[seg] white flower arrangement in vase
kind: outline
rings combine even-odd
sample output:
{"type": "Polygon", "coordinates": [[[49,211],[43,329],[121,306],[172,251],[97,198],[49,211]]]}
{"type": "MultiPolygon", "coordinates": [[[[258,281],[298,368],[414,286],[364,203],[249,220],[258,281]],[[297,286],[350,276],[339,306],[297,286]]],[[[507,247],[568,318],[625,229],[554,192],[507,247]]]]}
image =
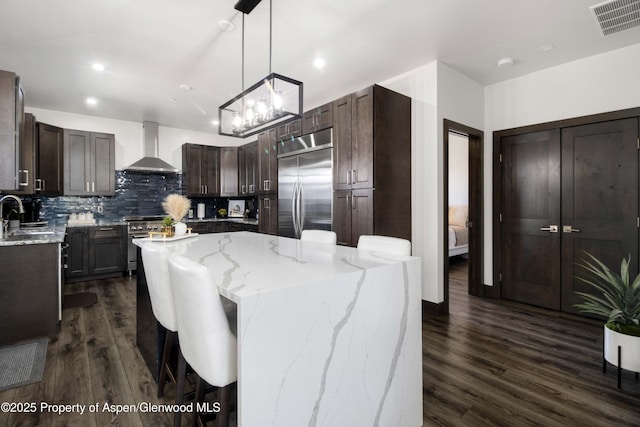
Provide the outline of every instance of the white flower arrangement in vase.
{"type": "Polygon", "coordinates": [[[168,216],[172,218],[174,223],[173,225],[176,237],[177,236],[186,234],[186,224],[180,221],[184,218],[191,206],[191,201],[187,198],[178,194],[169,194],[162,203],[163,210],[168,216]]]}

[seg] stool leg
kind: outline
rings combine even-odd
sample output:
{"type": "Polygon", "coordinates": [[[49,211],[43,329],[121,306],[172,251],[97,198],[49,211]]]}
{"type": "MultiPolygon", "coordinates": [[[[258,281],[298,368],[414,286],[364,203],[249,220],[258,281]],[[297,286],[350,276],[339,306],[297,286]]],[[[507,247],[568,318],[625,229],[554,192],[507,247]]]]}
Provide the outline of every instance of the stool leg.
{"type": "Polygon", "coordinates": [[[219,394],[220,412],[216,416],[216,426],[227,427],[229,426],[230,418],[231,396],[232,384],[226,386],[219,389],[219,394]]]}
{"type": "Polygon", "coordinates": [[[161,368],[158,380],[158,384],[157,397],[162,397],[164,392],[164,388],[166,383],[169,366],[168,366],[171,354],[171,351],[176,340],[177,332],[167,331],[162,356],[160,363],[161,368]]]}
{"type": "MultiPolygon", "coordinates": [[[[178,376],[176,396],[176,405],[181,405],[184,400],[184,386],[186,375],[186,361],[183,356],[181,351],[179,351],[178,362],[178,376]]],[[[176,411],[174,415],[174,427],[180,427],[181,423],[181,411],[176,411]]]]}
{"type": "MultiPolygon", "coordinates": [[[[200,417],[198,410],[198,403],[204,402],[205,391],[206,387],[206,383],[198,374],[196,383],[196,388],[194,400],[193,413],[193,425],[194,427],[199,425],[198,421],[200,417]]],[[[194,372],[195,376],[197,373],[194,372]]]]}

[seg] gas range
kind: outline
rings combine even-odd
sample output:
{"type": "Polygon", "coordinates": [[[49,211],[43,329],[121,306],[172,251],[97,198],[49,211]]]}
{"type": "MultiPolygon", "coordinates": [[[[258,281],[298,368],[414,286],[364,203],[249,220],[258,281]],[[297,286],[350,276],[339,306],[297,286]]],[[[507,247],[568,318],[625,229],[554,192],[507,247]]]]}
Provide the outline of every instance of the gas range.
{"type": "Polygon", "coordinates": [[[162,226],[162,222],[165,216],[161,215],[148,215],[146,216],[126,216],[122,219],[128,224],[128,233],[130,237],[146,237],[150,231],[159,231],[162,226]]]}

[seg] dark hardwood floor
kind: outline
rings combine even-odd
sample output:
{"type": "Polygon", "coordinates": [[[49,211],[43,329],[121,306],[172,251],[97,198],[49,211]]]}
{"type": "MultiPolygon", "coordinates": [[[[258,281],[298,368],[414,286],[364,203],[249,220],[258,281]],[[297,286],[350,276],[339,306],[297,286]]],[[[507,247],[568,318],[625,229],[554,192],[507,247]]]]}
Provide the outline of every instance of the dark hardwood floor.
{"type": "Polygon", "coordinates": [[[617,389],[616,367],[609,365],[605,375],[602,371],[602,322],[502,300],[490,300],[468,296],[467,292],[466,261],[457,257],[450,264],[450,316],[429,317],[423,324],[423,401],[425,425],[462,426],[640,426],[640,383],[631,372],[623,372],[622,390],[617,389]]]}
{"type": "MultiPolygon", "coordinates": [[[[618,390],[615,368],[609,365],[607,374],[603,374],[601,363],[602,327],[600,322],[572,315],[567,315],[514,303],[469,297],[466,291],[466,263],[456,259],[451,269],[450,315],[427,318],[423,325],[424,426],[509,426],[530,425],[553,426],[640,426],[640,383],[631,372],[623,372],[623,391],[618,390]]],[[[155,396],[156,385],[135,346],[135,277],[81,283],[65,286],[65,292],[96,292],[99,303],[84,308],[64,311],[59,335],[49,342],[44,376],[41,382],[0,393],[0,402],[46,402],[54,404],[90,404],[107,402],[126,405],[138,402],[171,403],[169,398],[158,400],[155,396]]],[[[114,414],[101,411],[89,414],[0,413],[0,426],[172,426],[172,414],[151,412],[114,414]]],[[[169,384],[165,395],[172,396],[175,389],[169,384]]]]}

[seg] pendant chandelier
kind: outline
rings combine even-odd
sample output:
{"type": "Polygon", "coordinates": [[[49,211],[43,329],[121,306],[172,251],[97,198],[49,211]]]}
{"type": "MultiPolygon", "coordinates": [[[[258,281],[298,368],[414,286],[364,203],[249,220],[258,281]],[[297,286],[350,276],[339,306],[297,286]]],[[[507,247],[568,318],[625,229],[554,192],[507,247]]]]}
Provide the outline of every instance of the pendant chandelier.
{"type": "Polygon", "coordinates": [[[302,117],[303,91],[303,83],[271,71],[272,35],[272,0],[270,0],[269,23],[269,75],[245,90],[244,83],[244,18],[261,0],[240,0],[234,7],[242,13],[242,92],[224,104],[219,107],[219,134],[229,136],[243,138],[251,136],[274,127],[278,124],[302,117]]]}

